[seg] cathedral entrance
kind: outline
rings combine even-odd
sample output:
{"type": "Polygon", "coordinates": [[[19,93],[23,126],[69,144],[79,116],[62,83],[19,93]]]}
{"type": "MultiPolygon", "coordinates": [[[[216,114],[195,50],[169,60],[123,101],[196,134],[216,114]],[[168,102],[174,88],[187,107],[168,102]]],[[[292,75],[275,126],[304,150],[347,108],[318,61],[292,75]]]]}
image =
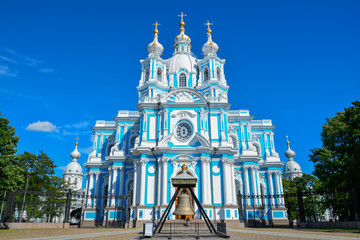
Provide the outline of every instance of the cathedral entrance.
{"type": "MultiPolygon", "coordinates": [[[[175,215],[175,219],[194,219],[194,215],[175,215]]],[[[190,197],[190,202],[193,208],[194,205],[194,201],[193,198],[190,193],[189,189],[185,189],[181,190],[181,192],[184,190],[185,190],[190,197]]],[[[180,194],[176,197],[175,202],[175,210],[176,208],[178,203],[178,199],[180,194]]],[[[180,171],[176,176],[180,175],[182,172],[180,171]]],[[[190,175],[191,177],[192,175],[192,174],[188,172],[186,173],[190,175]]],[[[175,192],[177,191],[177,187],[175,187],[175,192]]],[[[193,188],[192,189],[193,191],[193,188]]]]}

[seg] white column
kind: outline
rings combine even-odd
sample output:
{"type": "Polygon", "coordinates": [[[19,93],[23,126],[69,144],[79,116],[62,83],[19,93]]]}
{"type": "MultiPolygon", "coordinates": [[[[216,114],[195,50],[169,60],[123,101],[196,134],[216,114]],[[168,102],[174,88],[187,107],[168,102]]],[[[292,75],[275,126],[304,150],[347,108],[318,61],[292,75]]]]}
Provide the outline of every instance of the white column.
{"type": "Polygon", "coordinates": [[[230,159],[224,158],[222,159],[222,163],[223,169],[222,167],[223,173],[222,171],[223,180],[223,184],[222,189],[224,192],[224,204],[226,205],[230,205],[231,197],[230,193],[231,189],[231,184],[229,180],[230,176],[229,169],[230,159]]]}
{"type": "Polygon", "coordinates": [[[261,191],[260,184],[259,168],[259,167],[254,168],[256,169],[256,172],[257,186],[258,202],[259,205],[262,205],[261,191]]]}
{"type": "MultiPolygon", "coordinates": [[[[100,173],[96,172],[98,173],[95,173],[95,194],[93,195],[98,196],[99,190],[100,181],[99,179],[100,173]]],[[[94,199],[94,207],[96,207],[98,199],[97,197],[95,198],[94,199]]]]}
{"type": "Polygon", "coordinates": [[[257,200],[256,181],[255,171],[255,167],[251,167],[251,173],[252,187],[253,197],[254,197],[253,201],[253,205],[257,206],[258,204],[257,200]]]}
{"type": "Polygon", "coordinates": [[[108,198],[107,205],[108,207],[111,206],[111,201],[112,185],[112,173],[113,175],[112,169],[110,166],[108,169],[109,174],[108,181],[108,198]]]}
{"type": "Polygon", "coordinates": [[[168,111],[169,110],[165,109],[163,110],[164,126],[163,132],[164,130],[163,134],[164,138],[167,134],[168,135],[169,122],[168,121],[168,111]]]}
{"type": "Polygon", "coordinates": [[[146,165],[146,158],[141,157],[140,162],[140,183],[139,181],[140,188],[139,205],[144,206],[145,200],[145,185],[146,165]]]}
{"type": "Polygon", "coordinates": [[[88,196],[89,194],[87,206],[90,207],[88,206],[92,207],[91,204],[93,193],[93,185],[94,173],[90,173],[89,188],[88,196]]]}
{"type": "Polygon", "coordinates": [[[118,167],[114,166],[113,165],[113,169],[112,173],[113,171],[112,182],[112,189],[111,196],[112,194],[111,202],[111,206],[115,206],[116,199],[117,193],[116,194],[117,186],[117,179],[118,167]]]}
{"type": "MultiPolygon", "coordinates": [[[[119,191],[118,195],[120,196],[124,196],[124,184],[125,166],[121,166],[120,171],[120,178],[119,187],[119,191]]],[[[118,201],[118,205],[123,206],[123,198],[120,198],[118,201]]]]}
{"type": "MultiPolygon", "coordinates": [[[[276,194],[279,195],[280,195],[280,191],[279,176],[279,172],[275,172],[277,173],[273,173],[275,174],[276,188],[276,194]]],[[[276,205],[279,206],[281,205],[281,197],[279,196],[277,197],[276,198],[276,205]]]]}
{"type": "Polygon", "coordinates": [[[157,173],[157,203],[155,204],[160,205],[161,205],[161,189],[162,173],[162,168],[161,159],[157,161],[157,168],[158,166],[157,173]]]}
{"type": "Polygon", "coordinates": [[[134,175],[133,182],[133,191],[132,206],[136,206],[137,200],[137,191],[138,193],[137,186],[137,163],[134,159],[134,170],[133,177],[134,175]]]}
{"type": "Polygon", "coordinates": [[[282,181],[282,175],[280,171],[279,173],[280,188],[280,194],[282,195],[281,200],[281,205],[284,206],[285,202],[284,197],[283,193],[284,195],[282,181]]]}
{"type": "MultiPolygon", "coordinates": [[[[273,186],[272,172],[269,172],[267,173],[268,177],[269,191],[270,195],[274,195],[273,186]]],[[[271,206],[275,206],[275,204],[274,197],[272,196],[270,196],[270,204],[271,206]]]]}
{"type": "Polygon", "coordinates": [[[163,205],[167,205],[167,160],[169,159],[163,157],[162,162],[162,186],[161,203],[163,205]]]}
{"type": "Polygon", "coordinates": [[[232,194],[232,204],[237,205],[236,198],[236,190],[235,181],[234,168],[234,164],[232,164],[230,168],[231,168],[231,178],[232,192],[231,190],[232,194]]]}
{"type": "Polygon", "coordinates": [[[202,197],[202,204],[208,204],[207,193],[207,186],[205,186],[209,184],[210,183],[206,181],[206,175],[207,177],[206,170],[206,163],[205,159],[201,159],[201,181],[202,197]]]}
{"type": "Polygon", "coordinates": [[[244,180],[245,192],[245,202],[246,204],[244,205],[249,206],[250,204],[250,199],[249,186],[248,171],[248,167],[243,167],[244,180]]]}
{"type": "Polygon", "coordinates": [[[206,198],[209,204],[212,204],[211,200],[212,198],[212,193],[213,189],[211,189],[211,181],[213,186],[214,186],[213,179],[211,179],[211,170],[212,172],[211,165],[211,160],[208,158],[206,162],[206,179],[205,179],[207,184],[206,187],[207,189],[206,194],[207,192],[206,198]]]}
{"type": "Polygon", "coordinates": [[[240,125],[240,129],[241,135],[240,139],[242,148],[244,150],[246,150],[246,146],[245,141],[247,133],[248,132],[244,132],[244,125],[240,125]]]}
{"type": "Polygon", "coordinates": [[[86,174],[86,185],[85,192],[86,190],[85,194],[86,192],[86,204],[85,208],[89,207],[88,206],[88,202],[89,196],[88,198],[89,192],[89,187],[90,183],[89,185],[90,179],[90,175],[88,171],[86,174]]]}

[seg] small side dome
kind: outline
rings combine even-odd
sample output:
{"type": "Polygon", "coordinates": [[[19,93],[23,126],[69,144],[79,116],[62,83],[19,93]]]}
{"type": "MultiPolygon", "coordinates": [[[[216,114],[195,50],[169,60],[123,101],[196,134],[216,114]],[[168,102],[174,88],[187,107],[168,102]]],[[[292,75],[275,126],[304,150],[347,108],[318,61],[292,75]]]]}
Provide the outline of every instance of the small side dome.
{"type": "Polygon", "coordinates": [[[285,152],[285,156],[290,159],[295,157],[295,152],[291,149],[290,148],[285,152]]]}
{"type": "Polygon", "coordinates": [[[76,142],[75,147],[76,145],[75,149],[70,155],[73,160],[76,160],[81,157],[81,155],[77,148],[78,146],[78,142],[76,142]]]}
{"type": "Polygon", "coordinates": [[[69,163],[65,168],[63,175],[83,175],[83,173],[81,165],[77,162],[75,162],[73,161],[69,163]]]}
{"type": "Polygon", "coordinates": [[[208,22],[204,24],[208,26],[207,33],[208,38],[207,42],[203,45],[202,50],[203,54],[206,56],[208,56],[210,54],[216,54],[219,49],[218,45],[214,42],[212,40],[212,31],[209,26],[213,24],[208,22]]]}
{"type": "Polygon", "coordinates": [[[156,23],[158,22],[156,20],[154,33],[154,38],[153,42],[152,42],[147,46],[147,50],[149,54],[149,55],[154,54],[157,56],[159,56],[163,53],[164,49],[164,48],[158,41],[158,36],[159,30],[158,32],[157,26],[161,24],[156,23]]]}
{"type": "Polygon", "coordinates": [[[285,164],[284,169],[284,174],[289,173],[289,174],[294,173],[302,173],[302,171],[300,165],[295,161],[289,161],[285,164]]]}

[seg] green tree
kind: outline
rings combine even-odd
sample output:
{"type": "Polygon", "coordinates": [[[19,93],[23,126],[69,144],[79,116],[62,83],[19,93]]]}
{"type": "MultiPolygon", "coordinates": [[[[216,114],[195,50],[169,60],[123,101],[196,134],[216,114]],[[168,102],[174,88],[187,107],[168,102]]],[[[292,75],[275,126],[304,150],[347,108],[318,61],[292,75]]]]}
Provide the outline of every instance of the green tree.
{"type": "Polygon", "coordinates": [[[15,154],[17,151],[16,147],[19,140],[19,136],[15,136],[15,128],[9,125],[9,120],[0,116],[0,184],[0,193],[4,193],[6,191],[13,191],[17,188],[24,183],[24,177],[22,173],[25,171],[15,164],[16,158],[17,157],[15,154]]]}
{"type": "Polygon", "coordinates": [[[326,209],[325,199],[323,195],[316,194],[317,191],[321,191],[323,187],[319,180],[313,175],[304,173],[301,177],[297,177],[292,180],[283,179],[283,186],[286,196],[286,206],[288,209],[288,217],[290,222],[295,220],[300,221],[299,209],[299,205],[297,196],[297,192],[300,191],[303,193],[303,202],[305,210],[305,216],[307,220],[311,221],[318,220],[324,213],[326,209]]]}
{"type": "MultiPolygon", "coordinates": [[[[339,216],[344,219],[354,219],[356,206],[345,206],[345,203],[354,203],[356,199],[360,200],[360,117],[360,101],[354,101],[352,106],[344,109],[344,112],[338,112],[333,118],[327,118],[325,123],[322,128],[321,139],[323,144],[321,148],[315,148],[311,150],[310,159],[314,164],[314,174],[324,185],[328,190],[343,189],[353,189],[353,193],[348,191],[342,195],[337,194],[335,199],[341,199],[342,204],[338,204],[337,209],[339,216]],[[346,216],[347,211],[350,215],[346,216]]],[[[360,201],[357,201],[358,209],[360,208],[360,201]]],[[[335,201],[333,204],[336,205],[335,201]]]]}

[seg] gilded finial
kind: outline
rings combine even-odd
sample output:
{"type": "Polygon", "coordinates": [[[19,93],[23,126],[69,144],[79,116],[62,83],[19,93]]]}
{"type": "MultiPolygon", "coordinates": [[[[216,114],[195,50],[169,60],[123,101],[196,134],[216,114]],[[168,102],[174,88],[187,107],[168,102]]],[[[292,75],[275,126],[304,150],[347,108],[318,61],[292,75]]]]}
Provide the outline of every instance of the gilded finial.
{"type": "Polygon", "coordinates": [[[203,24],[208,26],[207,30],[207,34],[211,34],[212,32],[212,31],[210,27],[210,25],[213,25],[213,23],[210,23],[208,19],[207,23],[203,24]]]}
{"type": "Polygon", "coordinates": [[[182,11],[180,15],[177,16],[180,17],[181,17],[180,26],[181,28],[185,27],[185,22],[183,21],[183,17],[188,15],[184,14],[183,13],[182,11]]]}
{"type": "Polygon", "coordinates": [[[289,147],[290,143],[288,139],[288,136],[286,136],[287,140],[287,144],[289,147]]]}
{"type": "Polygon", "coordinates": [[[156,21],[156,23],[152,24],[156,26],[155,27],[154,34],[158,34],[159,32],[157,27],[160,25],[162,24],[160,24],[156,21]]]}
{"type": "Polygon", "coordinates": [[[74,139],[76,139],[76,141],[75,145],[78,146],[78,140],[81,138],[78,138],[78,136],[74,139]]]}

